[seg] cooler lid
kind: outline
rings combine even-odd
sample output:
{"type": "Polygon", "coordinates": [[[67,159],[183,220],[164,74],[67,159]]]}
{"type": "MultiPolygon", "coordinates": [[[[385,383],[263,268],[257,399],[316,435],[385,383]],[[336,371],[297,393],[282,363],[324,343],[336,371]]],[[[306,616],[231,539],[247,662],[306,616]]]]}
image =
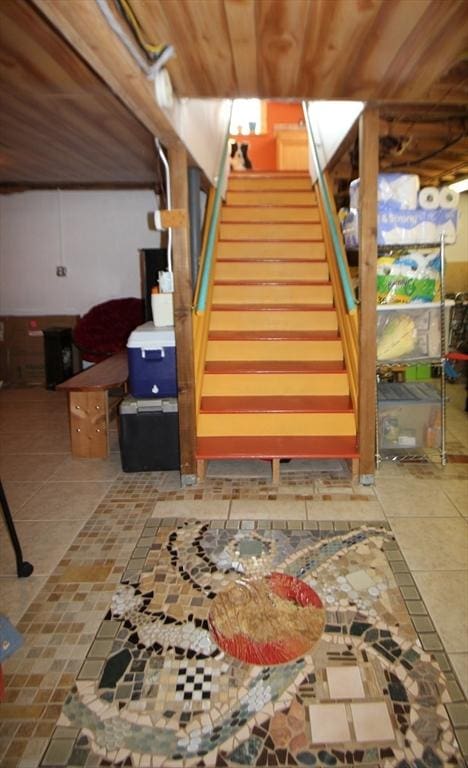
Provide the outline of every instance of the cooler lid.
{"type": "Polygon", "coordinates": [[[134,329],[129,336],[127,343],[127,348],[136,348],[155,349],[161,347],[175,347],[175,336],[174,327],[156,327],[152,321],[148,321],[134,329]]]}
{"type": "Polygon", "coordinates": [[[169,413],[178,411],[178,403],[177,398],[138,398],[131,396],[127,396],[122,401],[119,408],[120,415],[135,414],[149,412],[164,412],[169,413]]]}

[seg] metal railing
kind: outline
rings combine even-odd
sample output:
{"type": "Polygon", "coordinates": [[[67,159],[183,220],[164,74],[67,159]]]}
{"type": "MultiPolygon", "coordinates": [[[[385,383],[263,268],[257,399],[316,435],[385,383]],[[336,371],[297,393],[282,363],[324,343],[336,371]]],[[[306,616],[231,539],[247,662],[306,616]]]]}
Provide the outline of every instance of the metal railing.
{"type": "Polygon", "coordinates": [[[220,161],[216,188],[211,188],[207,203],[200,268],[193,303],[194,364],[197,420],[199,411],[203,381],[208,334],[211,296],[213,284],[212,276],[214,255],[218,232],[218,224],[224,184],[227,173],[227,160],[229,133],[232,109],[232,105],[220,161]]]}
{"type": "Polygon", "coordinates": [[[208,223],[208,234],[205,251],[202,255],[202,265],[200,271],[200,278],[198,282],[195,300],[195,312],[205,312],[213,258],[214,248],[217,236],[217,228],[222,197],[222,192],[227,169],[227,155],[228,151],[229,129],[231,120],[232,108],[231,104],[231,109],[217,177],[217,183],[211,217],[208,223]]]}

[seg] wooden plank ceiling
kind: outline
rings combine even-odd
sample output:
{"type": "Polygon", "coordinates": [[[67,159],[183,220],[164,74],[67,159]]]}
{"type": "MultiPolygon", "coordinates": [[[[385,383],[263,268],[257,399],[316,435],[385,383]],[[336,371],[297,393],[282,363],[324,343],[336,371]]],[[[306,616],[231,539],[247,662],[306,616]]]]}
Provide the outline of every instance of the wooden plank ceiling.
{"type": "Polygon", "coordinates": [[[34,186],[55,185],[157,185],[158,169],[152,136],[121,103],[87,65],[25,0],[0,0],[0,183],[34,186]]]}
{"type": "MultiPolygon", "coordinates": [[[[361,99],[381,105],[381,168],[413,171],[422,175],[425,184],[467,176],[468,18],[466,0],[127,0],[147,42],[173,44],[176,54],[167,65],[177,97],[254,97],[280,99],[361,99]]],[[[2,114],[0,121],[0,182],[150,184],[156,173],[153,141],[140,111],[138,121],[129,110],[130,103],[109,81],[106,86],[90,67],[100,72],[94,61],[84,62],[36,9],[46,10],[47,2],[40,0],[1,0],[0,5],[0,63],[2,114]]],[[[73,25],[73,15],[87,17],[87,30],[95,16],[96,28],[104,22],[95,0],[55,0],[57,13],[73,25]]],[[[351,174],[356,161],[351,147],[337,171],[339,178],[351,174]]],[[[115,45],[102,40],[103,55],[115,51],[115,58],[124,56],[122,45],[115,37],[115,45]]],[[[107,3],[131,37],[131,30],[119,12],[116,0],[107,3]]],[[[94,59],[102,53],[94,41],[89,41],[94,59]]],[[[133,83],[119,80],[121,87],[129,93],[133,83]]]]}

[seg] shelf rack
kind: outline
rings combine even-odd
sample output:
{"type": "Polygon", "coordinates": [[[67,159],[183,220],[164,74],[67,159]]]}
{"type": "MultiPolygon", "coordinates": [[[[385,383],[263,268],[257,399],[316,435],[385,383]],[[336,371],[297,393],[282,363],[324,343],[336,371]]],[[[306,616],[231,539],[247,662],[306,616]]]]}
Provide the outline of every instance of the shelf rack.
{"type": "MultiPolygon", "coordinates": [[[[445,235],[442,234],[439,243],[414,246],[424,250],[433,247],[440,247],[440,301],[438,302],[440,313],[440,357],[417,357],[406,360],[398,359],[385,361],[385,363],[377,361],[376,373],[378,384],[380,373],[384,367],[411,365],[420,362],[427,363],[440,368],[440,398],[441,420],[441,437],[439,450],[441,465],[445,466],[447,462],[446,447],[446,391],[445,358],[447,350],[446,331],[446,309],[447,303],[445,297],[445,235]]],[[[379,419],[378,386],[376,386],[376,449],[375,454],[376,466],[379,467],[383,459],[380,451],[379,428],[379,419]]],[[[413,455],[403,451],[396,454],[384,457],[393,460],[413,460],[417,459],[424,460],[420,454],[413,455]]],[[[386,246],[378,250],[387,252],[391,249],[396,250],[399,246],[386,246]]],[[[417,307],[424,308],[424,303],[417,307]]]]}

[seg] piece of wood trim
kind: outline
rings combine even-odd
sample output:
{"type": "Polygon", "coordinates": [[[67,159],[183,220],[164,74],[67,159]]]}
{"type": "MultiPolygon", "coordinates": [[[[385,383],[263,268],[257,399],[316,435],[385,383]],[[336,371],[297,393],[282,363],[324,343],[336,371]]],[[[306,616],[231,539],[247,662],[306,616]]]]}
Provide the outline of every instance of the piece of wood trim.
{"type": "Polygon", "coordinates": [[[279,485],[280,481],[280,459],[276,458],[271,459],[272,477],[272,485],[279,485]]]}
{"type": "Polygon", "coordinates": [[[376,386],[376,325],[377,319],[376,296],[377,244],[377,187],[379,164],[379,110],[374,107],[367,107],[360,117],[359,126],[359,155],[360,189],[359,228],[359,286],[360,308],[359,345],[359,427],[360,477],[373,476],[375,472],[376,386]]]}
{"type": "Polygon", "coordinates": [[[187,227],[188,221],[187,210],[183,209],[173,209],[169,210],[161,210],[160,213],[161,222],[162,226],[166,229],[171,228],[176,228],[187,227]]]}
{"type": "Polygon", "coordinates": [[[109,424],[108,395],[107,391],[68,391],[69,405],[71,450],[73,457],[86,458],[106,458],[109,452],[108,431],[109,424]]]}
{"type": "Polygon", "coordinates": [[[158,137],[168,146],[178,140],[177,136],[164,112],[156,103],[153,82],[148,79],[127,49],[110,27],[96,3],[92,2],[59,2],[55,0],[32,0],[32,3],[101,78],[111,90],[125,105],[136,118],[154,135],[158,137]]]}
{"type": "MultiPolygon", "coordinates": [[[[196,458],[196,423],[195,400],[194,356],[192,321],[192,284],[188,224],[184,228],[174,228],[172,241],[173,253],[174,293],[174,316],[177,366],[179,424],[180,468],[182,475],[195,475],[197,467],[196,458]]],[[[187,175],[188,155],[183,145],[179,143],[169,147],[168,153],[171,176],[171,188],[173,205],[177,208],[188,210],[188,180],[187,175]]]]}

